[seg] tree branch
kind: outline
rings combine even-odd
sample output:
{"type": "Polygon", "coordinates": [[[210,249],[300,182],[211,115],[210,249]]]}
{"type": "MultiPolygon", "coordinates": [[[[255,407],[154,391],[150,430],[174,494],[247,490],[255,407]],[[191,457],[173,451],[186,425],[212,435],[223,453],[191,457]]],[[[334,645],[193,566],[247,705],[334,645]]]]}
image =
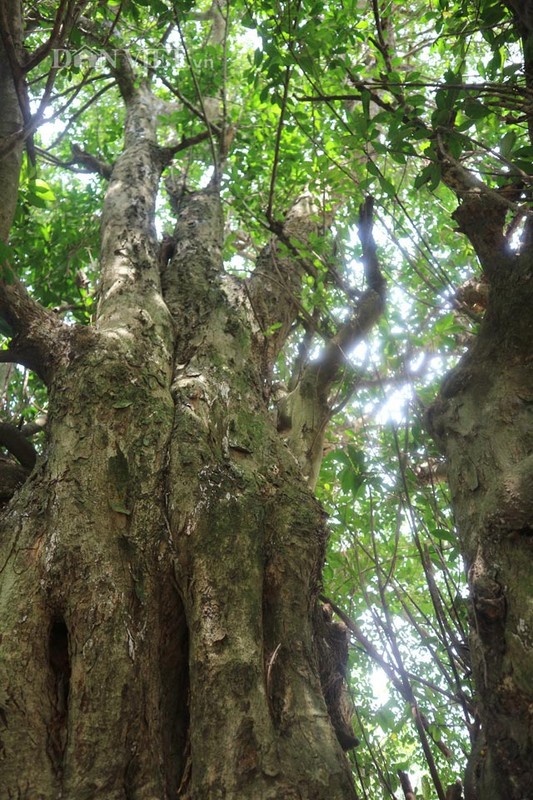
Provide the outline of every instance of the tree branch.
{"type": "Polygon", "coordinates": [[[272,214],[277,173],[279,165],[280,147],[289,90],[291,73],[291,68],[289,65],[285,71],[281,109],[280,109],[278,125],[276,133],[274,152],[274,158],[272,168],[266,216],[269,223],[272,223],[272,214]]]}
{"type": "MultiPolygon", "coordinates": [[[[11,7],[18,7],[19,3],[8,4],[3,0],[0,3],[0,36],[5,57],[5,61],[2,67],[11,76],[17,96],[23,124],[23,128],[13,132],[12,136],[4,140],[0,148],[0,154],[6,153],[14,147],[19,139],[25,140],[30,132],[32,117],[24,70],[22,64],[22,57],[23,53],[22,42],[21,19],[17,12],[9,14],[7,10],[11,7]]],[[[35,163],[35,154],[33,148],[33,142],[28,140],[28,153],[32,162],[35,163]]]]}
{"type": "Polygon", "coordinates": [[[10,459],[0,456],[0,502],[4,503],[10,499],[18,488],[25,482],[28,477],[28,470],[10,459]]]}
{"type": "Polygon", "coordinates": [[[33,469],[36,461],[36,451],[32,444],[16,426],[9,423],[0,423],[0,446],[5,447],[19,462],[24,467],[29,470],[33,469]]]}
{"type": "MultiPolygon", "coordinates": [[[[295,456],[311,486],[315,485],[322,460],[324,436],[327,424],[332,416],[333,404],[330,395],[333,385],[340,379],[350,350],[368,334],[384,310],[386,284],[379,267],[375,242],[373,236],[373,199],[369,196],[360,207],[358,228],[363,252],[363,262],[367,287],[354,307],[350,318],[328,342],[317,358],[306,365],[296,386],[278,404],[279,427],[287,438],[287,444],[295,456]]],[[[352,381],[343,401],[344,405],[358,386],[357,379],[352,381]]]]}
{"type": "Polygon", "coordinates": [[[509,210],[524,213],[529,219],[532,213],[506,196],[507,187],[499,191],[490,188],[451,156],[444,143],[441,135],[437,132],[437,154],[441,168],[442,180],[456,195],[460,204],[452,216],[459,226],[459,231],[465,234],[472,244],[487,275],[493,278],[503,263],[509,263],[514,257],[508,245],[504,232],[506,216],[509,210]]]}
{"type": "Polygon", "coordinates": [[[59,47],[65,41],[73,26],[87,4],[86,0],[81,2],[78,0],[61,0],[55,16],[53,27],[48,40],[42,44],[31,54],[27,58],[24,65],[25,73],[32,69],[44,60],[53,49],[59,47]]]}
{"type": "Polygon", "coordinates": [[[2,201],[0,205],[0,241],[7,241],[14,215],[17,201],[20,169],[23,145],[18,133],[23,126],[23,120],[9,56],[3,41],[8,38],[7,30],[21,30],[21,22],[19,14],[19,3],[13,3],[8,7],[12,9],[13,21],[6,21],[7,11],[3,0],[0,6],[2,13],[2,22],[1,27],[8,26],[0,40],[0,184],[2,188],[2,201]],[[2,154],[3,149],[9,142],[13,143],[2,154]]]}
{"type": "Polygon", "coordinates": [[[86,168],[87,171],[96,173],[108,180],[111,178],[112,170],[113,169],[112,165],[107,163],[85,151],[75,144],[71,144],[71,149],[73,157],[70,162],[68,162],[63,166],[70,166],[74,164],[78,164],[86,168]]]}
{"type": "Polygon", "coordinates": [[[316,275],[316,270],[305,254],[310,248],[310,236],[323,234],[331,220],[322,221],[320,210],[309,195],[305,194],[298,198],[287,213],[283,223],[270,224],[276,234],[259,254],[252,277],[245,284],[253,311],[260,328],[257,338],[257,348],[260,352],[264,365],[264,373],[267,381],[277,356],[291,331],[294,323],[300,313],[301,305],[299,301],[303,274],[316,275]]]}
{"type": "Polygon", "coordinates": [[[52,314],[31,298],[20,282],[16,279],[9,283],[0,279],[0,315],[15,332],[7,351],[1,351],[1,360],[21,364],[34,371],[48,384],[62,354],[62,350],[59,346],[60,335],[68,333],[69,328],[62,323],[52,314]]]}

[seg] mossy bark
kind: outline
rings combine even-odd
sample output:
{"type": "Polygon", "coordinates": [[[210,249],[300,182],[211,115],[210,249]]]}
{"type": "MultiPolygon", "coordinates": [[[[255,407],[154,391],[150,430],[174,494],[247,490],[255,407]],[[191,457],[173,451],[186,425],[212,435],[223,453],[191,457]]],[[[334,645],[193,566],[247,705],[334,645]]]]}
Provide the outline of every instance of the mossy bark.
{"type": "MultiPolygon", "coordinates": [[[[0,543],[0,794],[22,800],[122,800],[298,798],[302,800],[348,800],[355,797],[349,766],[332,725],[321,686],[314,623],[326,537],[323,515],[297,461],[280,436],[268,406],[274,351],[259,327],[250,297],[260,304],[261,287],[250,289],[222,271],[222,212],[217,186],[184,196],[177,205],[174,258],[162,265],[153,225],[158,182],[168,153],[156,146],[154,98],[124,64],[116,74],[127,110],[125,149],[113,168],[102,217],[101,280],[96,324],[86,329],[53,323],[30,354],[35,365],[41,356],[50,396],[46,448],[31,476],[2,512],[0,543]]],[[[297,310],[292,295],[281,293],[276,307],[264,303],[263,326],[278,312],[288,325],[297,310]]],[[[36,337],[24,305],[3,298],[15,325],[36,337]]]]}

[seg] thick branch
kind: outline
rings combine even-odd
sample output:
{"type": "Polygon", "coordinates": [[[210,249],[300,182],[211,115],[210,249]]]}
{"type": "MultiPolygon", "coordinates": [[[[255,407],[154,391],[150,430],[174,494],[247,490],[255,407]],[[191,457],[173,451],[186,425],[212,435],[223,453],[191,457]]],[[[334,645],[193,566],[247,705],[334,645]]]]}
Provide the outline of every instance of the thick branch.
{"type": "Polygon", "coordinates": [[[416,795],[412,787],[409,776],[407,773],[401,770],[398,770],[398,775],[404,796],[405,800],[416,800],[416,795]]]}
{"type": "Polygon", "coordinates": [[[7,458],[0,456],[0,502],[4,502],[10,499],[18,488],[25,482],[28,477],[28,470],[20,465],[7,458]]]}
{"type": "Polygon", "coordinates": [[[27,469],[32,469],[36,461],[36,453],[35,449],[31,443],[17,427],[9,423],[0,423],[0,446],[4,447],[18,460],[21,465],[27,469]]]}
{"type": "Polygon", "coordinates": [[[310,236],[320,234],[324,228],[319,209],[308,195],[302,195],[294,204],[286,215],[284,223],[280,225],[278,235],[272,239],[259,255],[253,275],[247,282],[248,296],[261,332],[258,337],[257,345],[263,357],[265,377],[269,375],[277,356],[286,340],[300,311],[299,299],[303,274],[314,271],[304,252],[310,248],[310,236]]]}
{"type": "MultiPolygon", "coordinates": [[[[56,359],[58,331],[62,326],[54,317],[31,298],[21,284],[11,275],[7,264],[0,264],[0,315],[13,331],[14,335],[7,354],[3,352],[3,359],[22,364],[38,373],[45,381],[49,380],[56,359]]],[[[1,4],[3,35],[0,39],[0,106],[2,110],[0,117],[0,142],[6,143],[17,136],[23,125],[23,113],[21,109],[20,94],[16,84],[17,76],[13,75],[13,66],[22,43],[22,27],[19,2],[1,4]]],[[[0,159],[0,184],[2,188],[2,202],[0,206],[0,240],[7,243],[17,201],[23,141],[20,137],[0,159]]]]}
{"type": "Polygon", "coordinates": [[[515,212],[523,210],[515,203],[507,197],[505,190],[497,191],[490,188],[453,158],[446,148],[439,135],[437,141],[438,146],[437,150],[442,172],[442,180],[456,195],[461,203],[452,216],[458,224],[459,230],[466,235],[472,244],[487,275],[491,277],[502,267],[502,263],[508,263],[513,257],[504,234],[506,216],[509,209],[515,212]]]}
{"type": "MultiPolygon", "coordinates": [[[[369,197],[360,208],[359,223],[359,234],[363,251],[363,260],[367,287],[356,304],[349,319],[330,340],[318,358],[306,366],[297,385],[283,400],[279,406],[280,427],[288,437],[287,442],[312,487],[316,482],[322,458],[324,434],[332,413],[332,401],[330,396],[333,385],[341,378],[350,350],[368,334],[384,310],[386,284],[379,268],[376,247],[372,231],[373,200],[369,197]]],[[[357,382],[352,382],[348,395],[354,392],[357,382]]]]}
{"type": "MultiPolygon", "coordinates": [[[[1,2],[0,7],[0,36],[5,62],[2,66],[12,81],[16,93],[23,125],[10,136],[5,138],[0,149],[0,153],[6,153],[17,146],[18,141],[24,141],[29,134],[32,122],[32,117],[29,98],[23,65],[22,30],[22,23],[20,15],[20,6],[19,2],[11,3],[1,2]]],[[[28,150],[33,162],[34,158],[33,143],[30,138],[28,142],[28,150]]]]}
{"type": "Polygon", "coordinates": [[[194,192],[189,192],[184,185],[174,185],[170,178],[165,182],[169,191],[171,204],[177,218],[173,236],[162,242],[161,259],[163,296],[176,324],[178,337],[177,348],[182,362],[187,361],[190,349],[194,347],[195,337],[203,335],[204,327],[217,305],[222,306],[220,283],[222,271],[223,217],[219,191],[216,185],[194,192]]]}
{"type": "Polygon", "coordinates": [[[165,159],[156,141],[157,100],[145,84],[135,87],[131,82],[133,74],[129,65],[125,67],[119,80],[126,105],[126,124],[124,150],[114,165],[105,199],[102,220],[101,267],[101,291],[97,314],[99,329],[123,329],[125,325],[141,325],[144,329],[156,323],[168,343],[171,337],[171,325],[168,313],[160,300],[159,249],[154,225],[156,196],[165,159]]]}
{"type": "Polygon", "coordinates": [[[6,356],[0,360],[22,364],[35,372],[48,384],[60,357],[58,342],[61,333],[67,333],[67,327],[54,316],[31,298],[18,280],[11,283],[0,281],[0,315],[15,332],[8,350],[1,353],[6,356]]]}
{"type": "Polygon", "coordinates": [[[96,173],[108,180],[110,179],[112,172],[112,166],[93,155],[85,151],[74,143],[71,147],[72,153],[72,160],[64,166],[70,166],[73,164],[78,164],[86,168],[87,171],[96,173]]]}
{"type": "Polygon", "coordinates": [[[373,236],[373,198],[368,196],[359,211],[358,230],[362,248],[366,288],[355,306],[349,319],[331,340],[320,359],[321,380],[325,387],[337,379],[339,371],[349,353],[369,332],[382,314],[385,304],[386,283],[379,267],[376,245],[373,236]]]}

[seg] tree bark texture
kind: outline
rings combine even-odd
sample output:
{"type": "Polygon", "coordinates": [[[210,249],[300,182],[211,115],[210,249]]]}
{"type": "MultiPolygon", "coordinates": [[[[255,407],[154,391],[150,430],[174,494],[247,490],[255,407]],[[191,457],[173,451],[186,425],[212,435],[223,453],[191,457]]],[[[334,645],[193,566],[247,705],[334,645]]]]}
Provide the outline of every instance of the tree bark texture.
{"type": "MultiPolygon", "coordinates": [[[[533,608],[532,603],[533,563],[531,550],[533,543],[533,320],[531,313],[533,298],[532,260],[529,252],[514,257],[503,243],[481,257],[491,285],[487,312],[474,346],[445,381],[438,400],[429,413],[432,429],[447,456],[449,480],[460,541],[465,559],[471,596],[471,655],[478,696],[481,731],[476,740],[467,773],[465,791],[467,800],[525,800],[533,792],[533,608]]],[[[479,238],[483,236],[482,221],[469,213],[464,201],[458,216],[477,226],[479,238]]]]}
{"type": "Polygon", "coordinates": [[[19,177],[23,147],[22,138],[12,144],[6,153],[2,153],[2,144],[9,141],[19,133],[23,124],[23,118],[16,80],[11,68],[12,61],[20,50],[22,38],[22,29],[21,10],[18,3],[9,3],[3,8],[0,20],[2,31],[0,38],[0,97],[2,101],[2,113],[0,117],[0,176],[2,183],[3,200],[0,206],[0,241],[7,241],[16,206],[19,177]]]}
{"type": "MultiPolygon", "coordinates": [[[[24,800],[164,800],[264,799],[343,800],[355,797],[350,771],[324,699],[315,620],[326,537],[323,514],[305,479],[301,463],[281,438],[269,405],[270,376],[280,343],[266,339],[260,328],[281,319],[288,330],[297,313],[293,296],[283,289],[283,274],[299,267],[277,260],[278,302],[271,303],[272,258],[251,288],[222,272],[222,214],[218,186],[184,195],[178,204],[174,254],[162,270],[153,222],[158,183],[168,155],[156,145],[152,97],[146,86],[135,84],[125,64],[117,76],[127,110],[125,147],[111,174],[102,220],[101,280],[97,318],[91,329],[51,323],[27,357],[49,383],[49,418],[46,448],[33,473],[3,511],[0,544],[0,765],[2,797],[24,800]]],[[[5,289],[1,308],[26,336],[30,311],[5,289]]],[[[301,214],[303,236],[310,219],[301,214]]]]}

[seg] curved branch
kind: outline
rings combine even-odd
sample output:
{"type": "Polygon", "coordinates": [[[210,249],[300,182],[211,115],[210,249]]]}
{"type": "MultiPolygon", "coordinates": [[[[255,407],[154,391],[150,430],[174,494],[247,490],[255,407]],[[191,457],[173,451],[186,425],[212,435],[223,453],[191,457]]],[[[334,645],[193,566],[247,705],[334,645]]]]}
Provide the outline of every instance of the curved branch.
{"type": "MultiPolygon", "coordinates": [[[[328,423],[333,413],[333,404],[330,396],[333,385],[341,378],[349,351],[366,336],[378,320],[384,310],[386,283],[379,267],[376,247],[372,232],[373,222],[373,199],[369,196],[360,207],[358,228],[363,251],[363,261],[367,287],[354,307],[350,318],[328,342],[321,354],[304,368],[296,386],[278,405],[279,429],[287,435],[287,444],[295,456],[311,486],[315,486],[322,459],[324,435],[328,423]]],[[[358,386],[358,381],[353,380],[343,401],[344,405],[358,386]]]]}
{"type": "Polygon", "coordinates": [[[358,232],[362,247],[362,257],[365,279],[367,287],[354,307],[350,318],[330,341],[325,351],[319,358],[322,382],[331,384],[337,377],[339,369],[344,363],[348,353],[366,336],[384,311],[385,304],[386,282],[380,270],[375,241],[373,235],[373,198],[369,195],[359,209],[358,232]]]}
{"type": "Polygon", "coordinates": [[[19,462],[23,467],[29,470],[33,469],[37,456],[35,449],[31,443],[17,427],[9,423],[0,423],[0,446],[5,447],[19,462]]]}
{"type": "Polygon", "coordinates": [[[31,298],[18,279],[11,283],[0,280],[0,315],[14,331],[14,336],[7,351],[2,352],[0,361],[19,363],[34,371],[48,384],[59,361],[62,350],[58,345],[61,334],[69,329],[52,314],[31,298]]]}
{"type": "Polygon", "coordinates": [[[504,233],[506,215],[509,210],[522,213],[531,221],[531,211],[520,206],[506,195],[511,187],[507,186],[497,191],[489,187],[452,157],[439,134],[437,134],[437,154],[441,168],[442,180],[456,195],[460,204],[452,216],[459,226],[458,230],[468,237],[487,275],[493,277],[503,262],[509,262],[513,257],[504,233]]]}
{"type": "Polygon", "coordinates": [[[0,456],[0,502],[4,502],[10,499],[18,488],[25,482],[28,477],[28,470],[9,459],[0,456]]]}

